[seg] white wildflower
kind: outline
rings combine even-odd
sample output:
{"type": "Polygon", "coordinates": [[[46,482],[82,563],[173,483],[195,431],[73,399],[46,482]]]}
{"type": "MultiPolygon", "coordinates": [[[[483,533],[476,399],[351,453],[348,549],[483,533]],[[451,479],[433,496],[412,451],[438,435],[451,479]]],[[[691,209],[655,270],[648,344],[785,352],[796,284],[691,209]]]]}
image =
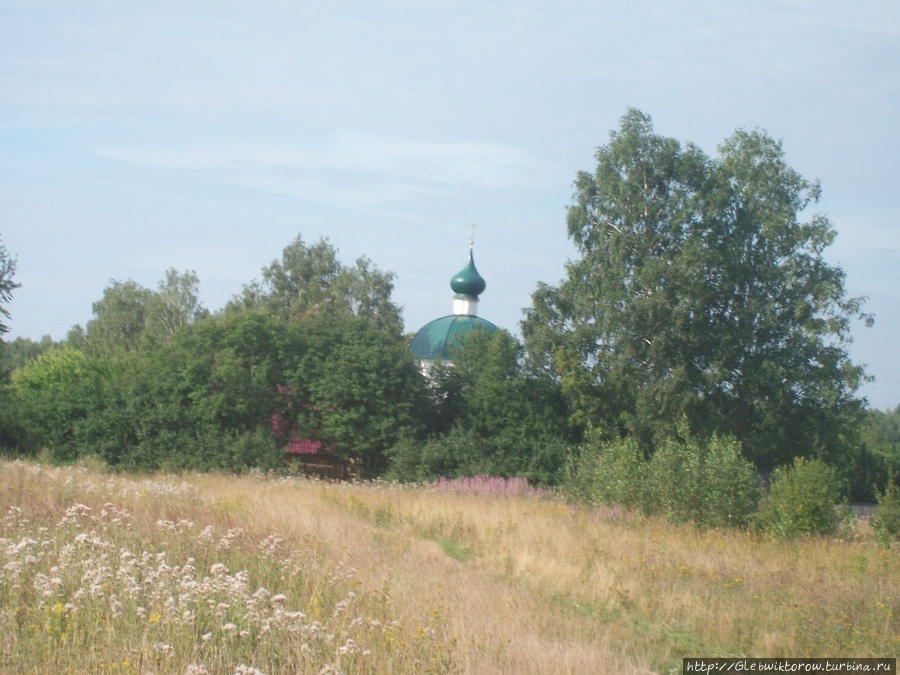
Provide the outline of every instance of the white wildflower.
{"type": "Polygon", "coordinates": [[[344,644],[339,649],[339,654],[354,654],[360,651],[359,645],[352,639],[348,638],[344,644]]]}
{"type": "Polygon", "coordinates": [[[265,673],[257,668],[253,667],[243,664],[239,664],[234,671],[234,675],[265,675],[265,673]]]}
{"type": "Polygon", "coordinates": [[[175,651],[173,646],[166,643],[159,642],[155,644],[153,648],[157,652],[163,655],[168,657],[173,655],[175,651]]]}

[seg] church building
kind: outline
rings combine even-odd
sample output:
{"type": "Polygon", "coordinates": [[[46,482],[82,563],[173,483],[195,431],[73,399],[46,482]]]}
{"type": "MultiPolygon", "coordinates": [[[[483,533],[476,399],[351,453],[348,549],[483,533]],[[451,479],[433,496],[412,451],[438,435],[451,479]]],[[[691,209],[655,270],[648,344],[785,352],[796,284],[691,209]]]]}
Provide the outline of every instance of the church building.
{"type": "Polygon", "coordinates": [[[473,241],[470,238],[468,260],[464,268],[451,278],[450,285],[454,294],[451,314],[433,320],[426,324],[416,333],[409,346],[419,362],[421,369],[427,373],[436,361],[450,362],[450,345],[458,344],[467,333],[477,328],[482,328],[493,334],[497,329],[497,325],[477,316],[478,299],[486,287],[486,282],[476,269],[473,256],[473,241]]]}

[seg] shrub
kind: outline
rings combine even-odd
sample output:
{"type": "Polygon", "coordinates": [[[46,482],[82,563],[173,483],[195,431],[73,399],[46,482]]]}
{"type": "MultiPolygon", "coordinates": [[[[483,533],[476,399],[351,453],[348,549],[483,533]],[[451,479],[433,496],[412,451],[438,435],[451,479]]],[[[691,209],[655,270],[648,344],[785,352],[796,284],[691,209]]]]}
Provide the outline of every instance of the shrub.
{"type": "Polygon", "coordinates": [[[566,484],[567,491],[572,497],[596,505],[615,505],[638,510],[647,515],[658,514],[674,520],[692,522],[703,527],[746,526],[760,499],[755,470],[742,455],[740,443],[732,437],[713,436],[705,442],[694,437],[682,426],[677,437],[664,438],[650,460],[645,460],[636,440],[631,437],[583,449],[581,455],[570,463],[566,484]]]}
{"type": "Polygon", "coordinates": [[[872,521],[872,525],[877,542],[885,546],[890,546],[894,540],[900,539],[900,488],[895,481],[893,476],[889,476],[884,492],[876,494],[878,504],[872,521]]]}
{"type": "Polygon", "coordinates": [[[596,506],[603,505],[616,505],[644,510],[643,482],[645,463],[642,452],[634,439],[627,437],[606,443],[596,443],[582,447],[581,452],[571,460],[567,468],[565,483],[566,492],[573,498],[596,506]]]}
{"type": "Polygon", "coordinates": [[[820,460],[796,457],[791,465],[779,466],[773,474],[768,498],[761,507],[755,519],[757,527],[763,531],[781,538],[793,538],[803,535],[833,534],[837,531],[841,520],[837,507],[840,496],[836,472],[820,460]]]}
{"type": "Polygon", "coordinates": [[[504,429],[486,436],[457,423],[442,435],[421,442],[411,438],[402,439],[387,452],[390,462],[386,478],[404,481],[428,481],[444,477],[453,478],[482,475],[509,477],[518,476],[534,484],[553,485],[558,484],[563,463],[569,449],[564,439],[548,434],[530,434],[524,430],[504,429]]]}
{"type": "Polygon", "coordinates": [[[759,491],[755,471],[751,463],[742,456],[740,443],[733,437],[713,435],[708,441],[701,442],[682,429],[680,438],[666,438],[649,462],[649,478],[647,512],[660,513],[673,520],[690,521],[705,527],[746,526],[755,511],[759,500],[759,491]]]}

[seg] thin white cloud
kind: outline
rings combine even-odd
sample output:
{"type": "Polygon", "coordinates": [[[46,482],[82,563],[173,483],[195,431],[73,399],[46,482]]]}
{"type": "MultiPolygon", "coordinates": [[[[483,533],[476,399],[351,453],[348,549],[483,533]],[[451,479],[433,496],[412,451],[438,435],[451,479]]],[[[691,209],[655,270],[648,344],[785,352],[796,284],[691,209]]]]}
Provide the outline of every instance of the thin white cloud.
{"type": "Polygon", "coordinates": [[[95,154],[114,160],[161,170],[202,173],[225,181],[334,202],[352,202],[368,206],[396,203],[425,194],[446,193],[458,188],[508,189],[552,184],[559,169],[550,163],[534,157],[518,147],[496,143],[419,141],[394,137],[380,137],[342,131],[320,147],[227,144],[210,147],[108,147],[95,149],[95,154]]]}

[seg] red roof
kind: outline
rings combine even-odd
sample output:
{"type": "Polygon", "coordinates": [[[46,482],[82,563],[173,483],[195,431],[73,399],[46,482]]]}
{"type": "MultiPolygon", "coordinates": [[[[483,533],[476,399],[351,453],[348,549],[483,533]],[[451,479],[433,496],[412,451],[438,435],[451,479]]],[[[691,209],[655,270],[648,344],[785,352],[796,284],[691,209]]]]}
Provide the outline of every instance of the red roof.
{"type": "Polygon", "coordinates": [[[295,437],[291,437],[286,451],[288,454],[301,455],[317,454],[322,453],[331,454],[331,448],[323,445],[322,441],[311,439],[306,439],[295,437]]]}

